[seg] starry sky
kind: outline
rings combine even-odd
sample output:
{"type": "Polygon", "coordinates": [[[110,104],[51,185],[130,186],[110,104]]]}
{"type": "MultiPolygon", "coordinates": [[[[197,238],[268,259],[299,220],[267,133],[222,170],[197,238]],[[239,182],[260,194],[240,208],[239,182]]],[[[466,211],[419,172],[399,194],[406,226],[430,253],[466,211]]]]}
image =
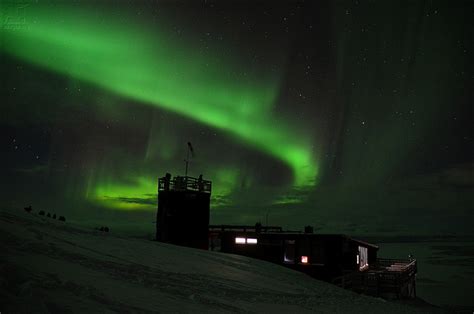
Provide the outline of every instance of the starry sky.
{"type": "Polygon", "coordinates": [[[309,223],[320,231],[365,234],[468,234],[473,216],[473,79],[472,48],[473,27],[469,14],[474,7],[470,1],[290,1],[277,4],[270,1],[149,1],[125,2],[4,1],[1,6],[0,53],[1,73],[1,206],[20,208],[26,206],[67,215],[74,221],[88,223],[107,221],[118,228],[152,230],[156,207],[157,178],[168,172],[183,175],[188,141],[192,143],[195,153],[190,162],[189,175],[213,180],[211,223],[267,223],[297,229],[309,223]]]}

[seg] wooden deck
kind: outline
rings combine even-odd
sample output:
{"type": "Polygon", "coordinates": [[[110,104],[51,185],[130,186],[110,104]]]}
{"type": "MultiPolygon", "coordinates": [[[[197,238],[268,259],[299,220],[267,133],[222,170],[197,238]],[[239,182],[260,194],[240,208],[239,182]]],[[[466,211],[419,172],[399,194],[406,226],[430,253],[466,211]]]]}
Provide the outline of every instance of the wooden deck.
{"type": "Polygon", "coordinates": [[[340,286],[357,292],[380,297],[401,299],[402,298],[412,298],[416,297],[416,280],[417,264],[416,260],[405,260],[383,259],[378,259],[376,265],[371,265],[368,270],[360,272],[353,272],[337,278],[332,282],[340,286]]]}

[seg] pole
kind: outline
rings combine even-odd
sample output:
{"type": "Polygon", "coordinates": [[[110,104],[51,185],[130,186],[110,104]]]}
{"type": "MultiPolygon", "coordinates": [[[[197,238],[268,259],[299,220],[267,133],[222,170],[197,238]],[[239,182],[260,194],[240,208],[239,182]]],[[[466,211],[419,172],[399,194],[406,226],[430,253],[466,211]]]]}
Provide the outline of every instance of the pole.
{"type": "Polygon", "coordinates": [[[187,177],[188,170],[189,156],[190,149],[188,145],[187,152],[187,158],[185,160],[185,177],[187,177]]]}

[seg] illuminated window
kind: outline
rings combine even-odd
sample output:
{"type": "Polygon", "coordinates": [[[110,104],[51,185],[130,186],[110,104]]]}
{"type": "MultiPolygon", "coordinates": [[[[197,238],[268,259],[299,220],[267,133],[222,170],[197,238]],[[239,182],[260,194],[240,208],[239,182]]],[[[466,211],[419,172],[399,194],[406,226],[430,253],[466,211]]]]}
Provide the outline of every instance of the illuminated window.
{"type": "Polygon", "coordinates": [[[235,239],[235,243],[238,244],[244,244],[246,243],[246,239],[241,237],[236,237],[235,239]]]}
{"type": "Polygon", "coordinates": [[[356,259],[356,264],[358,265],[360,262],[360,258],[359,254],[357,254],[356,259]]]}
{"type": "Polygon", "coordinates": [[[301,263],[303,264],[307,264],[308,262],[308,256],[301,256],[301,263]]]}
{"type": "Polygon", "coordinates": [[[284,262],[285,263],[290,264],[294,264],[295,262],[295,240],[285,240],[284,262]]]}
{"type": "Polygon", "coordinates": [[[255,238],[247,238],[247,244],[257,244],[257,239],[255,238]]]}
{"type": "Polygon", "coordinates": [[[363,270],[367,268],[369,266],[368,263],[368,251],[366,247],[359,246],[358,249],[359,253],[358,256],[359,266],[359,270],[363,270]]]}

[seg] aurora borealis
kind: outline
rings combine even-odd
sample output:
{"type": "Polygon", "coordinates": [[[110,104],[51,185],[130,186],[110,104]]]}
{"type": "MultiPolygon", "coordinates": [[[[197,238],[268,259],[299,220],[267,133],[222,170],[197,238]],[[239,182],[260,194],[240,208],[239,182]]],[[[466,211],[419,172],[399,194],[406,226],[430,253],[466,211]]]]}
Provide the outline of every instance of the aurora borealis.
{"type": "Polygon", "coordinates": [[[473,5],[460,1],[450,5],[441,1],[404,3],[343,2],[289,2],[276,5],[264,2],[205,1],[201,3],[140,1],[132,4],[42,2],[3,2],[0,55],[2,59],[2,190],[5,206],[22,206],[26,203],[77,216],[76,220],[111,218],[124,225],[123,218],[151,221],[156,207],[156,179],[166,173],[183,174],[188,140],[196,149],[189,174],[213,180],[212,217],[215,223],[254,222],[269,216],[272,223],[295,227],[311,222],[322,229],[364,232],[412,232],[419,222],[428,220],[421,233],[440,229],[436,221],[443,217],[446,230],[467,228],[462,217],[472,217],[472,74],[472,52],[468,42],[473,34],[465,8],[473,5]],[[406,212],[419,216],[412,223],[402,221],[406,212]]]}
{"type": "MultiPolygon", "coordinates": [[[[252,73],[241,78],[229,78],[229,73],[235,72],[238,65],[210,53],[204,56],[194,53],[194,46],[187,46],[160,34],[160,25],[154,33],[145,25],[137,29],[123,27],[119,22],[105,16],[100,22],[89,18],[89,12],[68,9],[54,10],[49,8],[31,12],[34,17],[26,17],[26,20],[34,20],[34,24],[26,24],[24,28],[4,30],[5,50],[15,56],[59,73],[88,82],[123,96],[172,111],[215,128],[225,130],[247,143],[265,151],[287,163],[293,170],[296,184],[302,185],[316,178],[317,161],[307,148],[307,141],[273,117],[271,111],[277,93],[278,73],[274,73],[272,77],[265,73],[254,78],[252,73]],[[105,22],[108,26],[106,32],[102,26],[105,22]],[[280,125],[277,130],[273,128],[274,123],[280,125]],[[131,42],[135,43],[124,50],[131,42]],[[61,21],[55,20],[60,15],[61,21]],[[135,60],[132,64],[127,60],[135,60]]],[[[124,16],[133,25],[134,20],[124,16]]]]}

